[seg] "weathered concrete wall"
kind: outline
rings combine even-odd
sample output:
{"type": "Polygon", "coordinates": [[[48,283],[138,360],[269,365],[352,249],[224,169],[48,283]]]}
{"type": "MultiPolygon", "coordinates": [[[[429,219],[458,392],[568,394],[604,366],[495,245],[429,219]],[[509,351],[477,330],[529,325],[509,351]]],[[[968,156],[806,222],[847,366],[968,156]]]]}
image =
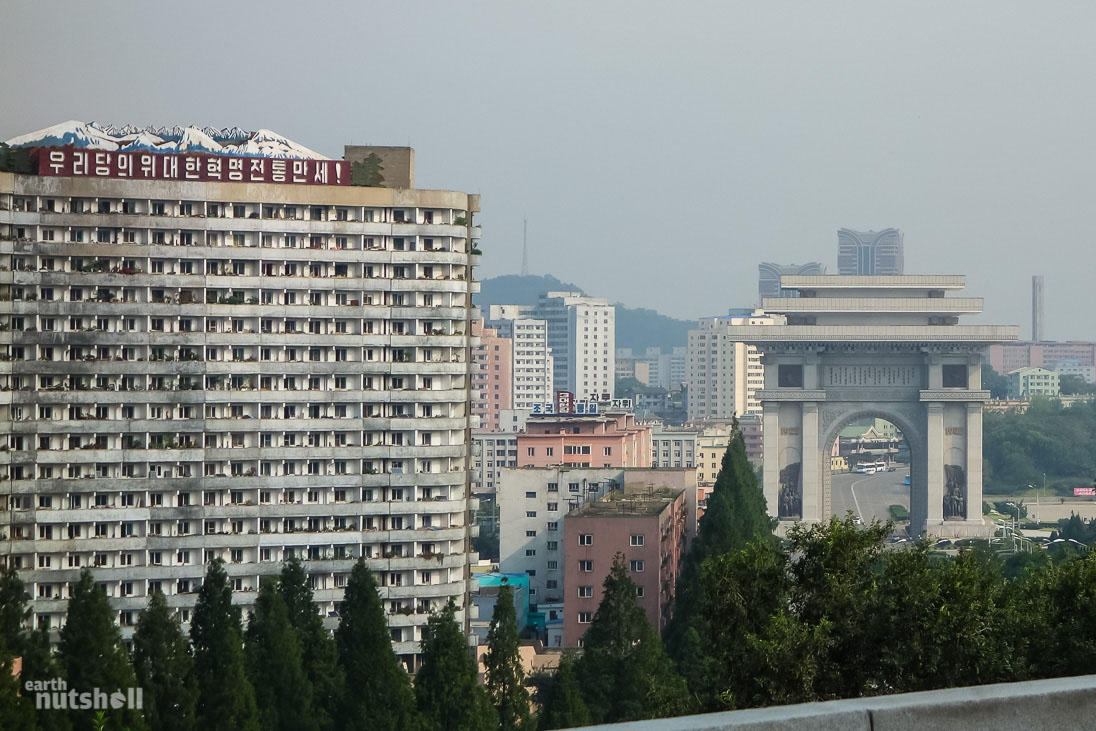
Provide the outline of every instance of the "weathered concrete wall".
{"type": "Polygon", "coordinates": [[[910,729],[925,731],[962,729],[966,731],[988,730],[1005,731],[1052,728],[1059,731],[1091,729],[1096,708],[1096,675],[980,686],[867,698],[699,715],[613,725],[614,731],[723,731],[906,731],[910,729]]]}

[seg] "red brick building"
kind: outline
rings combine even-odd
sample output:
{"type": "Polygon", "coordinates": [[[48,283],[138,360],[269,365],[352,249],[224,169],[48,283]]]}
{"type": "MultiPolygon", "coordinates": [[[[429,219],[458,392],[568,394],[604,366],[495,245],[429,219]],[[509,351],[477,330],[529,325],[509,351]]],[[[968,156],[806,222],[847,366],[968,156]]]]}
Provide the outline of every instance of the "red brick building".
{"type": "Polygon", "coordinates": [[[688,509],[684,490],[636,484],[612,492],[569,513],[564,520],[564,619],[563,646],[578,646],[596,612],[603,593],[603,583],[617,554],[621,554],[637,589],[638,602],[655,628],[661,632],[668,621],[682,559],[686,551],[688,538],[688,509]]]}

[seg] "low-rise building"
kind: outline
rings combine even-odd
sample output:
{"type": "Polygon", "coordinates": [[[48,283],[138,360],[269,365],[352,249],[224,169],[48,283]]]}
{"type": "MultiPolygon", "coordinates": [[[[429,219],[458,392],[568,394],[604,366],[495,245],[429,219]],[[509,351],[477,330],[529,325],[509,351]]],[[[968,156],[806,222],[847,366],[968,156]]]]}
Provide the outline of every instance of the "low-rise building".
{"type": "Polygon", "coordinates": [[[688,536],[696,535],[696,471],[691,469],[578,468],[557,466],[544,468],[504,468],[499,477],[500,569],[507,573],[524,573],[529,575],[529,600],[539,606],[563,602],[563,523],[565,516],[589,502],[628,485],[646,490],[667,488],[685,492],[688,536]]]}
{"type": "Polygon", "coordinates": [[[501,587],[507,584],[512,589],[516,620],[519,635],[527,625],[529,618],[529,578],[525,573],[511,574],[494,572],[476,574],[477,587],[470,595],[470,600],[475,609],[470,623],[472,632],[476,635],[478,644],[485,645],[487,641],[487,636],[501,587]]]}
{"type": "Polygon", "coordinates": [[[581,467],[650,467],[651,430],[649,425],[636,423],[635,414],[620,412],[589,415],[573,414],[534,414],[527,420],[525,431],[518,435],[518,466],[544,467],[558,465],[581,467]]]}
{"type": "Polygon", "coordinates": [[[579,645],[595,614],[602,598],[604,581],[616,558],[622,560],[636,586],[637,601],[659,633],[668,622],[673,603],[678,575],[689,538],[686,492],[680,489],[632,483],[587,503],[568,514],[564,522],[564,605],[563,644],[570,647],[579,645]]]}
{"type": "Polygon", "coordinates": [[[656,468],[689,468],[696,467],[697,442],[699,431],[695,429],[665,426],[660,422],[652,424],[652,466],[656,468]]]}
{"type": "Polygon", "coordinates": [[[1055,371],[1034,367],[1016,369],[1007,374],[1008,388],[1008,399],[1013,400],[1027,400],[1039,396],[1051,398],[1057,398],[1059,394],[1059,374],[1055,371]]]}

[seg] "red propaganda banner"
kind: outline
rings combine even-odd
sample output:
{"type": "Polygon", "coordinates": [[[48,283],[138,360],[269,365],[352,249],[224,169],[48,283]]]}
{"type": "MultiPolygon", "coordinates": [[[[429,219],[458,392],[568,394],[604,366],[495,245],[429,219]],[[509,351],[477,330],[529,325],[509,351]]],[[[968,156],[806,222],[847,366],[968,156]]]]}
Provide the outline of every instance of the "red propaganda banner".
{"type": "Polygon", "coordinates": [[[1074,496],[1096,496],[1096,487],[1074,487],[1074,496]]]}
{"type": "Polygon", "coordinates": [[[556,412],[562,414],[566,414],[573,413],[574,394],[568,391],[556,391],[556,412]]]}
{"type": "Polygon", "coordinates": [[[85,150],[67,146],[38,150],[38,174],[47,176],[90,177],[143,180],[164,180],[210,182],[234,182],[327,185],[350,185],[349,163],[342,160],[287,159],[256,157],[242,157],[202,154],[181,154],[85,150]]]}

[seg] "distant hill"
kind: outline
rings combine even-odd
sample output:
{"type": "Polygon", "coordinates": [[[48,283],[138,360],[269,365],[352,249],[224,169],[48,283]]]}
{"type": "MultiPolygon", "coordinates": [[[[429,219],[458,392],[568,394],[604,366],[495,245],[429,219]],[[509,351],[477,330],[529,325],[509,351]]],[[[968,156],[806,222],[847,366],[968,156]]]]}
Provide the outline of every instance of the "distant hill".
{"type": "MultiPolygon", "coordinates": [[[[616,302],[616,344],[618,348],[632,348],[634,352],[641,353],[648,347],[660,347],[667,352],[675,346],[686,346],[688,329],[697,327],[695,321],[675,319],[646,308],[630,308],[616,302]]],[[[473,298],[486,317],[489,306],[493,304],[513,304],[536,305],[539,294],[549,291],[573,291],[585,293],[583,289],[573,284],[563,282],[551,275],[505,275],[481,281],[481,292],[473,298]]]]}

